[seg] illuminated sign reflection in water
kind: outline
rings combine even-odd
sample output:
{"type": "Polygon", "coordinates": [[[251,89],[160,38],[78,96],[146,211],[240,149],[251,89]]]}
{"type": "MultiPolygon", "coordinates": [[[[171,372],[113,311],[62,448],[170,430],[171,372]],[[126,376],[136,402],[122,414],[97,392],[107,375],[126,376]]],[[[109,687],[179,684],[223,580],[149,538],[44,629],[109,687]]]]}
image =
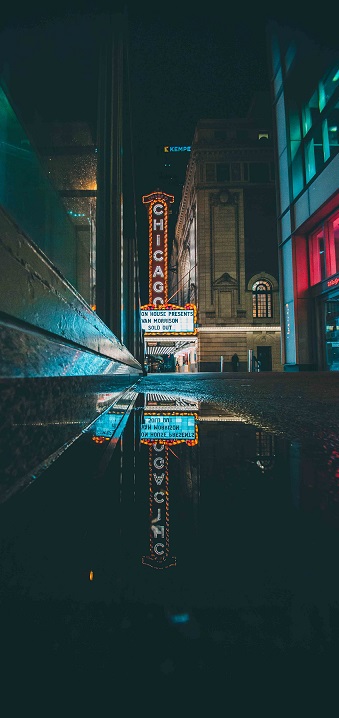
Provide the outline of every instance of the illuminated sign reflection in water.
{"type": "MultiPolygon", "coordinates": [[[[198,444],[198,415],[194,412],[167,411],[156,411],[159,407],[164,405],[164,396],[152,394],[145,399],[147,409],[144,413],[141,429],[140,443],[148,445],[149,449],[149,554],[142,557],[142,563],[153,568],[167,568],[176,565],[176,557],[170,554],[169,485],[168,454],[171,446],[182,442],[192,446],[198,444]]],[[[171,396],[172,405],[176,406],[176,399],[171,396]]]]}
{"type": "Polygon", "coordinates": [[[141,427],[141,439],[150,439],[157,440],[161,439],[170,440],[195,440],[196,436],[196,418],[194,414],[176,414],[160,415],[152,413],[148,415],[144,415],[144,422],[141,427]]]}
{"type": "Polygon", "coordinates": [[[168,462],[168,447],[163,443],[156,443],[149,445],[149,519],[150,523],[149,538],[149,556],[142,556],[142,563],[153,568],[167,568],[176,565],[176,557],[170,555],[169,489],[168,462]]]}

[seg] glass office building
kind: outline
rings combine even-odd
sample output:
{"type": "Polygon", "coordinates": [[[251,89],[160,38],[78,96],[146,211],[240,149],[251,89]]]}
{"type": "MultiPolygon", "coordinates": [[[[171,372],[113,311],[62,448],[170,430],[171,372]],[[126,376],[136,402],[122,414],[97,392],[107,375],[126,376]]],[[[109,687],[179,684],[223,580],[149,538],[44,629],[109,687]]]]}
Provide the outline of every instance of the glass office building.
{"type": "Polygon", "coordinates": [[[274,123],[277,176],[276,180],[277,194],[282,340],[282,358],[284,371],[312,370],[323,371],[339,371],[339,85],[339,50],[295,29],[271,22],[267,29],[270,65],[274,123]]]}

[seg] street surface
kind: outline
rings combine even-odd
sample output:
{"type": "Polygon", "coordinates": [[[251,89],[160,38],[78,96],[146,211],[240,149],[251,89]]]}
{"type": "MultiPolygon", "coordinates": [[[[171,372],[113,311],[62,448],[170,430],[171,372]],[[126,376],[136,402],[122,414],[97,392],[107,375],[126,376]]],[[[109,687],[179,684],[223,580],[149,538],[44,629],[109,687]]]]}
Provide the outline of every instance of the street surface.
{"type": "Polygon", "coordinates": [[[328,372],[271,372],[269,373],[232,373],[150,374],[140,380],[137,386],[140,392],[167,392],[195,397],[199,401],[209,402],[222,410],[230,410],[240,415],[246,423],[251,423],[272,432],[280,434],[288,438],[309,438],[313,435],[319,436],[325,433],[339,442],[339,374],[328,372]]]}

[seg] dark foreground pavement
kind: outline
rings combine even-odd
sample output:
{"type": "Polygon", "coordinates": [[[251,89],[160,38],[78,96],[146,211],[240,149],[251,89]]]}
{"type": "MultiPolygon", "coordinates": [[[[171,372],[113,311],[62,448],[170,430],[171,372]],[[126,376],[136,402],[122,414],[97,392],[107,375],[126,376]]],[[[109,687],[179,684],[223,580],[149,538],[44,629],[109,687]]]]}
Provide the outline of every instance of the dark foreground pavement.
{"type": "MultiPolygon", "coordinates": [[[[6,687],[10,686],[9,716],[22,717],[30,704],[36,716],[107,715],[119,713],[128,718],[144,709],[149,712],[160,707],[161,715],[211,715],[220,710],[231,718],[303,716],[331,716],[337,703],[339,628],[338,530],[320,521],[319,504],[324,499],[324,512],[336,518],[339,445],[338,417],[339,373],[201,373],[197,374],[151,374],[135,382],[139,392],[189,396],[207,404],[209,415],[235,414],[246,422],[285,437],[302,439],[307,448],[299,454],[286,450],[283,440],[274,476],[253,473],[253,463],[231,455],[232,443],[220,456],[231,459],[229,474],[214,453],[208,456],[208,438],[201,443],[207,475],[203,475],[198,514],[187,499],[198,464],[185,461],[175,475],[184,510],[176,514],[183,546],[176,581],[169,572],[144,572],[133,542],[148,528],[148,506],[142,472],[128,480],[134,454],[127,442],[107,475],[107,482],[90,473],[98,455],[75,448],[71,474],[67,471],[68,452],[30,492],[23,493],[23,513],[11,514],[10,502],[3,507],[2,581],[7,590],[2,599],[3,704],[6,687]],[[294,468],[293,481],[312,479],[305,512],[295,512],[290,499],[290,467],[294,468]],[[192,606],[190,623],[173,624],[168,620],[171,592],[180,606],[192,606]],[[331,446],[316,470],[308,471],[317,446],[331,446]],[[115,471],[119,477],[120,455],[126,464],[125,483],[111,481],[115,471]],[[98,580],[89,585],[86,569],[94,564],[98,580]],[[15,519],[24,517],[21,532],[15,519]],[[194,526],[198,515],[200,540],[194,526]],[[299,467],[306,454],[304,475],[299,467]]],[[[95,417],[98,393],[112,401],[110,378],[97,376],[82,392],[65,392],[51,407],[41,391],[42,382],[34,381],[28,396],[37,395],[29,424],[27,390],[13,406],[14,466],[22,454],[29,454],[34,465],[36,449],[47,451],[47,442],[65,442],[95,417]]]]}

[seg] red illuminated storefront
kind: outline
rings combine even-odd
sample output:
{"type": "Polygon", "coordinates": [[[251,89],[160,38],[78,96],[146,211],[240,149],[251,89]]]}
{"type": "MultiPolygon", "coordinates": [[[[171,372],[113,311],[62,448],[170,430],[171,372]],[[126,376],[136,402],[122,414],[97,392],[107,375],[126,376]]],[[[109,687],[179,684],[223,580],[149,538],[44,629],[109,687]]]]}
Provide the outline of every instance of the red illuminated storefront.
{"type": "Polygon", "coordinates": [[[314,298],[318,328],[318,352],[321,364],[326,368],[332,371],[339,371],[339,210],[326,219],[309,237],[310,281],[314,298]]]}
{"type": "MultiPolygon", "coordinates": [[[[312,228],[309,220],[306,226],[305,233],[301,231],[295,239],[295,274],[294,278],[296,292],[299,327],[306,322],[305,333],[309,331],[310,357],[313,362],[312,368],[322,370],[339,371],[339,209],[333,213],[326,214],[320,222],[315,223],[316,217],[312,218],[312,228]]],[[[299,329],[299,341],[301,333],[299,329]]]]}

